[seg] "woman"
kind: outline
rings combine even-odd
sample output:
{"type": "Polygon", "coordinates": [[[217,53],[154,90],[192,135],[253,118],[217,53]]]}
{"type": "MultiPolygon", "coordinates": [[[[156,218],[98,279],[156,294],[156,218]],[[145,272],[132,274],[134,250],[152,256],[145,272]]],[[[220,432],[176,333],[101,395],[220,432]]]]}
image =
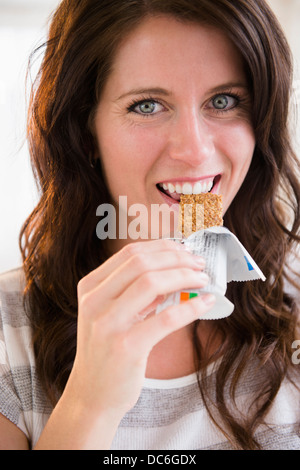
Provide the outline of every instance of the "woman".
{"type": "Polygon", "coordinates": [[[299,366],[292,360],[297,332],[296,299],[286,291],[287,282],[299,293],[287,260],[299,242],[299,164],[291,149],[287,127],[290,88],[292,75],[289,49],[278,23],[264,1],[148,0],[129,1],[63,0],[52,20],[44,59],[32,98],[29,116],[29,139],[33,166],[41,193],[41,200],[24,225],[20,239],[24,262],[22,269],[2,275],[2,342],[0,430],[2,448],[69,449],[248,449],[299,448],[299,366]],[[203,261],[168,239],[133,241],[127,235],[97,238],[97,208],[103,203],[112,203],[118,220],[123,209],[120,198],[125,196],[128,207],[139,202],[150,212],[154,204],[176,204],[185,183],[198,193],[208,188],[223,195],[225,225],[234,232],[254,258],[267,278],[266,282],[236,283],[229,285],[227,295],[236,307],[231,317],[216,321],[199,320],[212,306],[215,298],[203,295],[154,315],[155,309],[167,293],[191,287],[200,288],[207,284],[203,261]]]}

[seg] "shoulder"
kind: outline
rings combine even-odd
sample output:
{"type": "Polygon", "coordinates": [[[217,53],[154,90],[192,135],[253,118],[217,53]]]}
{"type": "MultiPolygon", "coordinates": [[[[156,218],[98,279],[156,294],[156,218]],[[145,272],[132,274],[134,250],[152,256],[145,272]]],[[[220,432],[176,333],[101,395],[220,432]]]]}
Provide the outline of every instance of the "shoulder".
{"type": "MultiPolygon", "coordinates": [[[[33,346],[32,330],[28,313],[24,306],[24,289],[26,284],[23,268],[18,268],[0,274],[0,413],[4,418],[0,419],[0,428],[7,430],[10,428],[15,435],[16,430],[7,421],[9,421],[21,429],[33,446],[37,440],[44,424],[47,420],[52,409],[42,388],[36,370],[35,356],[33,346]]],[[[25,441],[22,435],[22,446],[25,441]]]]}
{"type": "Polygon", "coordinates": [[[0,322],[15,327],[20,327],[30,324],[24,309],[23,294],[25,286],[25,276],[22,266],[0,274],[0,322]]]}
{"type": "Polygon", "coordinates": [[[25,285],[25,279],[24,272],[22,267],[17,267],[17,268],[7,271],[0,273],[0,291],[8,292],[15,291],[23,290],[23,289],[25,285]]]}
{"type": "Polygon", "coordinates": [[[24,291],[25,285],[25,276],[23,268],[19,267],[5,272],[0,273],[0,299],[9,299],[18,298],[22,296],[24,291]]]}
{"type": "Polygon", "coordinates": [[[19,287],[23,284],[24,284],[24,271],[22,266],[19,266],[19,267],[5,271],[0,273],[0,286],[4,288],[11,289],[11,288],[15,289],[19,287]]]}

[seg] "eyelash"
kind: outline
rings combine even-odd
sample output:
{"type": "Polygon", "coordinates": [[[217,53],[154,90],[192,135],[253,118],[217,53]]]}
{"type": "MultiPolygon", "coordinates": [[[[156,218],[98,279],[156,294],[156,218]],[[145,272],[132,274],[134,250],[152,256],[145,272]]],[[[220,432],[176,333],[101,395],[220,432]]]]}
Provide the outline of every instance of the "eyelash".
{"type": "Polygon", "coordinates": [[[146,118],[151,116],[153,114],[149,113],[137,113],[135,110],[136,107],[146,102],[151,102],[164,106],[160,101],[149,96],[150,97],[143,97],[142,99],[134,100],[131,102],[127,108],[127,111],[130,113],[134,113],[146,118]]]}
{"type": "Polygon", "coordinates": [[[220,96],[224,96],[232,98],[237,102],[232,106],[230,108],[224,109],[210,108],[217,114],[223,114],[231,111],[238,107],[245,101],[239,93],[233,93],[230,91],[225,91],[227,92],[218,93],[211,98],[210,101],[211,102],[220,96]]]}
{"type": "MultiPolygon", "coordinates": [[[[239,93],[233,93],[229,90],[221,93],[218,93],[210,99],[209,103],[215,99],[220,96],[226,96],[232,98],[236,100],[236,104],[228,109],[223,109],[211,108],[215,114],[223,114],[229,112],[237,107],[242,104],[244,100],[239,93]]],[[[150,96],[146,97],[146,96],[142,98],[133,100],[128,106],[127,109],[128,113],[135,113],[144,118],[148,118],[154,115],[151,113],[139,113],[135,111],[136,107],[146,102],[152,102],[164,106],[164,104],[159,100],[154,98],[150,96]]]]}

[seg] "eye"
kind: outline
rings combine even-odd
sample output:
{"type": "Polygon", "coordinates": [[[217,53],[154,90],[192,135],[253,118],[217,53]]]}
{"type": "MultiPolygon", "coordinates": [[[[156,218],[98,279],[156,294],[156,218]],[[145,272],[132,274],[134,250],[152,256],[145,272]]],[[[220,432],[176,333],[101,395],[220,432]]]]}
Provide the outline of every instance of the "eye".
{"type": "Polygon", "coordinates": [[[142,113],[149,114],[150,114],[154,112],[156,107],[156,103],[152,101],[148,101],[140,103],[136,108],[142,113]]]}
{"type": "Polygon", "coordinates": [[[142,115],[148,115],[155,114],[163,110],[165,108],[159,102],[151,100],[143,100],[136,102],[136,101],[129,106],[128,110],[129,112],[133,112],[142,115]]]}
{"type": "Polygon", "coordinates": [[[216,110],[222,111],[226,111],[231,109],[237,106],[238,102],[238,98],[230,95],[222,94],[218,94],[220,95],[217,95],[213,98],[212,99],[210,103],[209,108],[213,108],[216,110]]]}

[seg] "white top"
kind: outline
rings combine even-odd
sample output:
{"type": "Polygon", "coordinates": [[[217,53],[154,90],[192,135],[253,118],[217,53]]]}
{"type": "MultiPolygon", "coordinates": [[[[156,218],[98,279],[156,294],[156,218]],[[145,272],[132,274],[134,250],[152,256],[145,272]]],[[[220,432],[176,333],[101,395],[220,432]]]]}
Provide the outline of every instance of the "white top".
{"type": "MultiPolygon", "coordinates": [[[[198,387],[196,373],[184,377],[168,380],[145,379],[143,388],[137,404],[122,419],[111,447],[112,450],[174,450],[231,449],[230,445],[224,436],[213,424],[203,403],[198,387]]],[[[51,413],[52,409],[40,385],[36,374],[34,356],[31,344],[31,329],[22,305],[22,293],[24,282],[22,269],[16,269],[0,275],[0,412],[19,427],[26,435],[32,447],[34,447],[51,413]]],[[[268,426],[259,426],[256,436],[264,449],[300,450],[300,393],[290,384],[284,381],[266,419],[268,426]]],[[[250,404],[253,391],[258,389],[263,380],[263,371],[251,364],[243,376],[237,392],[237,407],[246,412],[250,404]]],[[[217,362],[208,368],[208,375],[213,384],[217,362]]]]}

